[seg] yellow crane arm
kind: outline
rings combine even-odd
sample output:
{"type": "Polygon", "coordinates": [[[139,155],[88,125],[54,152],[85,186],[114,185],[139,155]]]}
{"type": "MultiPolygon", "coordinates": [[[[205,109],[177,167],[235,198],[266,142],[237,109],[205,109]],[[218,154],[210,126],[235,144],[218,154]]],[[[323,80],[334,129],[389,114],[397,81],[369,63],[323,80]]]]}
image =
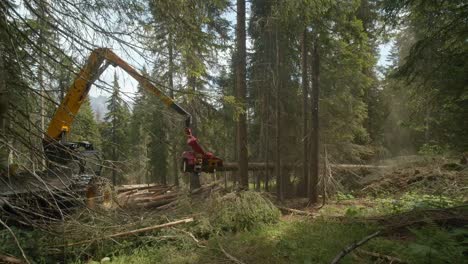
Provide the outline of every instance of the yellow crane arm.
{"type": "Polygon", "coordinates": [[[186,117],[186,127],[189,128],[191,121],[191,116],[186,110],[181,107],[173,100],[152,84],[149,80],[118,56],[111,50],[107,48],[100,48],[93,50],[86,63],[79,73],[70,87],[65,97],[56,111],[49,125],[46,140],[55,140],[59,141],[63,139],[64,134],[69,132],[74,119],[87,96],[92,85],[110,64],[121,68],[138,81],[141,86],[160,98],[165,105],[173,109],[178,113],[186,117]]]}

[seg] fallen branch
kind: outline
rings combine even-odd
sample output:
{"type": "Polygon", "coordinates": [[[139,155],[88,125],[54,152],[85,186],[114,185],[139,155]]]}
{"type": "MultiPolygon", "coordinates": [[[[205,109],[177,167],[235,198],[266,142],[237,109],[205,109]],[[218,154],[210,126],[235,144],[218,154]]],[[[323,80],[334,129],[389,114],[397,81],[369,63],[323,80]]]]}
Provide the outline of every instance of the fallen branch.
{"type": "Polygon", "coordinates": [[[220,249],[227,258],[233,262],[239,264],[245,264],[245,263],[239,260],[225,251],[220,242],[218,240],[218,245],[220,249]]]}
{"type": "Polygon", "coordinates": [[[160,207],[153,208],[159,211],[168,209],[169,208],[176,206],[178,202],[177,198],[176,200],[173,201],[167,204],[159,206],[160,207]]]}
{"type": "Polygon", "coordinates": [[[357,252],[367,255],[377,258],[381,259],[385,259],[391,262],[392,263],[406,263],[406,262],[396,257],[394,257],[387,255],[382,254],[368,251],[360,249],[357,249],[357,252]]]}
{"type": "Polygon", "coordinates": [[[101,240],[110,239],[125,236],[133,235],[141,233],[169,227],[185,223],[193,222],[193,218],[186,218],[188,219],[184,219],[159,225],[147,227],[130,231],[122,232],[102,237],[97,239],[91,240],[81,241],[73,243],[70,243],[64,246],[73,246],[91,243],[94,242],[101,240]]]}
{"type": "Polygon", "coordinates": [[[292,213],[300,215],[310,216],[314,216],[315,215],[309,212],[299,210],[295,209],[289,208],[278,206],[277,207],[277,208],[284,212],[292,213]]]}
{"type": "Polygon", "coordinates": [[[416,209],[409,211],[391,215],[378,216],[361,218],[350,218],[341,216],[334,218],[341,220],[342,222],[355,223],[370,223],[377,222],[379,226],[383,226],[386,232],[403,228],[408,226],[427,223],[427,222],[442,223],[446,224],[450,222],[456,225],[462,226],[468,224],[468,204],[449,208],[416,209]]]}
{"type": "Polygon", "coordinates": [[[335,264],[339,263],[340,260],[349,253],[358,247],[364,244],[373,238],[376,237],[381,234],[381,233],[380,229],[379,231],[375,232],[372,234],[363,238],[363,239],[357,242],[355,242],[350,245],[349,245],[342,250],[332,261],[331,264],[335,264]]]}
{"type": "Polygon", "coordinates": [[[15,257],[4,255],[0,255],[0,263],[8,263],[17,264],[21,264],[26,263],[24,262],[20,259],[15,257]]]}
{"type": "Polygon", "coordinates": [[[4,222],[0,219],[0,224],[6,228],[12,236],[14,238],[15,242],[23,257],[26,263],[30,263],[26,256],[26,255],[18,240],[16,236],[9,226],[4,222]]]}
{"type": "Polygon", "coordinates": [[[200,241],[191,233],[187,231],[180,229],[176,228],[172,228],[175,230],[183,233],[187,235],[191,238],[196,242],[197,246],[204,248],[207,246],[205,246],[200,244],[200,241]]]}

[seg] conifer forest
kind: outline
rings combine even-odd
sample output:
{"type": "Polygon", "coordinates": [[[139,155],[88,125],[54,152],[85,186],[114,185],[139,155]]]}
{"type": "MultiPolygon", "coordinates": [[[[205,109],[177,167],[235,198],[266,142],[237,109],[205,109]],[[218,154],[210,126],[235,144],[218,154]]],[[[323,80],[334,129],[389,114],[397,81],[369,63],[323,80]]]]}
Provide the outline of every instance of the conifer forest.
{"type": "Polygon", "coordinates": [[[327,263],[401,263],[432,264],[468,263],[468,0],[0,0],[0,263],[165,263],[304,264],[327,263]]]}

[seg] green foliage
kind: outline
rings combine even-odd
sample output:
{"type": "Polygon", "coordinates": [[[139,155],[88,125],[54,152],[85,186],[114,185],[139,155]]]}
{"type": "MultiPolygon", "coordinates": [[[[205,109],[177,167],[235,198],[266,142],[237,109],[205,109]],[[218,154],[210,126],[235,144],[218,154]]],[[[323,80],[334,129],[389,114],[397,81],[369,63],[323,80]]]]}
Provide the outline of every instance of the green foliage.
{"type": "Polygon", "coordinates": [[[168,125],[166,120],[163,115],[162,104],[156,101],[156,98],[152,98],[149,103],[153,104],[149,110],[151,119],[147,120],[148,124],[148,128],[150,132],[149,136],[150,140],[150,146],[151,146],[148,150],[148,155],[150,163],[151,173],[151,178],[149,182],[160,182],[166,185],[166,180],[168,164],[168,155],[167,130],[168,125]]]}
{"type": "Polygon", "coordinates": [[[425,143],[420,148],[418,152],[418,154],[428,156],[435,156],[444,154],[447,151],[446,148],[440,146],[435,144],[425,143]]]}
{"type": "Polygon", "coordinates": [[[346,193],[338,192],[336,195],[337,202],[338,201],[348,200],[355,199],[355,198],[352,194],[348,193],[346,193]]]}
{"type": "Polygon", "coordinates": [[[407,1],[400,0],[396,1],[382,1],[384,14],[387,19],[387,25],[392,23],[401,28],[396,37],[394,62],[387,77],[389,89],[393,89],[393,94],[398,94],[400,89],[406,94],[399,99],[406,112],[402,118],[407,125],[405,133],[410,133],[411,140],[416,149],[425,144],[436,144],[442,146],[446,145],[457,151],[464,151],[467,147],[466,139],[468,129],[466,119],[468,100],[465,95],[467,86],[466,73],[468,68],[466,43],[466,33],[463,29],[466,23],[466,8],[462,0],[449,1],[445,2],[414,0],[407,1]]]}
{"type": "MultiPolygon", "coordinates": [[[[39,230],[30,230],[12,227],[11,228],[19,242],[20,246],[30,259],[34,260],[37,263],[47,263],[48,258],[47,253],[45,249],[51,244],[52,240],[48,237],[47,233],[43,232],[39,230]]],[[[0,232],[0,252],[6,253],[15,256],[22,256],[21,252],[15,240],[11,234],[7,229],[2,229],[0,232]]]]}
{"type": "Polygon", "coordinates": [[[447,229],[438,227],[435,225],[429,225],[418,229],[410,228],[409,233],[411,240],[407,241],[394,241],[381,238],[375,239],[374,243],[369,243],[370,250],[394,256],[395,255],[409,263],[421,264],[426,263],[468,263],[465,255],[466,248],[464,245],[467,241],[467,230],[462,228],[447,229]]]}
{"type": "Polygon", "coordinates": [[[126,171],[125,165],[121,162],[128,158],[129,150],[129,135],[128,137],[130,113],[125,101],[121,97],[119,83],[116,75],[114,75],[113,92],[107,103],[107,107],[108,111],[104,119],[105,122],[102,125],[101,132],[103,144],[103,152],[104,158],[111,161],[112,176],[116,183],[121,183],[124,181],[122,172],[126,171]]]}
{"type": "Polygon", "coordinates": [[[406,193],[397,199],[387,198],[376,198],[377,206],[378,210],[384,213],[399,213],[416,209],[444,208],[456,206],[462,204],[463,202],[462,198],[450,198],[446,196],[438,195],[434,195],[413,193],[409,192],[411,193],[406,193]]]}
{"type": "Polygon", "coordinates": [[[138,248],[134,250],[130,254],[117,256],[111,258],[112,263],[121,264],[131,263],[140,264],[166,263],[171,264],[181,263],[189,264],[193,263],[194,264],[198,263],[198,256],[194,252],[193,248],[185,250],[181,249],[176,246],[172,245],[166,245],[158,247],[151,246],[138,248]]]}
{"type": "MultiPolygon", "coordinates": [[[[328,263],[347,245],[371,233],[375,227],[356,224],[349,224],[343,225],[333,221],[324,221],[318,218],[312,222],[308,221],[294,220],[284,221],[271,225],[265,225],[257,227],[250,231],[218,238],[214,238],[209,242],[209,247],[211,254],[201,254],[203,263],[219,263],[220,258],[226,258],[217,250],[212,250],[219,248],[218,243],[222,244],[225,250],[237,258],[245,263],[328,263]]],[[[343,258],[343,263],[353,263],[349,257],[343,258]]]]}
{"type": "Polygon", "coordinates": [[[82,105],[74,121],[69,140],[74,141],[88,141],[92,143],[96,148],[100,149],[101,143],[101,138],[98,125],[95,119],[94,113],[91,107],[89,99],[86,99],[82,105]]]}
{"type": "Polygon", "coordinates": [[[209,211],[209,217],[211,224],[216,230],[223,231],[233,232],[250,230],[251,229],[258,225],[277,222],[280,216],[280,212],[272,203],[269,199],[263,197],[261,193],[245,191],[246,192],[231,193],[221,197],[214,197],[212,200],[209,211]]]}

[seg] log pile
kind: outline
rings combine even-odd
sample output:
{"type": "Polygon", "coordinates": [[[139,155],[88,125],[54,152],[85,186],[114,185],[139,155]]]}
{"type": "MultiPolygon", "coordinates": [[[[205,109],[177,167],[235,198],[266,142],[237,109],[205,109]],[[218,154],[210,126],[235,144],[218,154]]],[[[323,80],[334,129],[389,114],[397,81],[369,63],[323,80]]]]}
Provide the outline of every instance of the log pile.
{"type": "Polygon", "coordinates": [[[130,187],[126,186],[121,187],[117,191],[117,200],[120,207],[125,208],[140,208],[161,210],[169,208],[176,203],[177,199],[180,195],[179,191],[175,186],[155,185],[135,185],[130,187]]]}
{"type": "MultiPolygon", "coordinates": [[[[117,202],[120,207],[125,209],[134,208],[136,209],[141,208],[155,210],[165,210],[176,206],[178,199],[186,197],[187,191],[172,185],[171,186],[161,185],[148,185],[131,185],[121,186],[116,190],[117,194],[117,202]]],[[[188,194],[193,197],[201,198],[205,198],[216,192],[224,191],[224,189],[219,182],[212,182],[214,183],[207,184],[189,192],[188,194]]]]}

